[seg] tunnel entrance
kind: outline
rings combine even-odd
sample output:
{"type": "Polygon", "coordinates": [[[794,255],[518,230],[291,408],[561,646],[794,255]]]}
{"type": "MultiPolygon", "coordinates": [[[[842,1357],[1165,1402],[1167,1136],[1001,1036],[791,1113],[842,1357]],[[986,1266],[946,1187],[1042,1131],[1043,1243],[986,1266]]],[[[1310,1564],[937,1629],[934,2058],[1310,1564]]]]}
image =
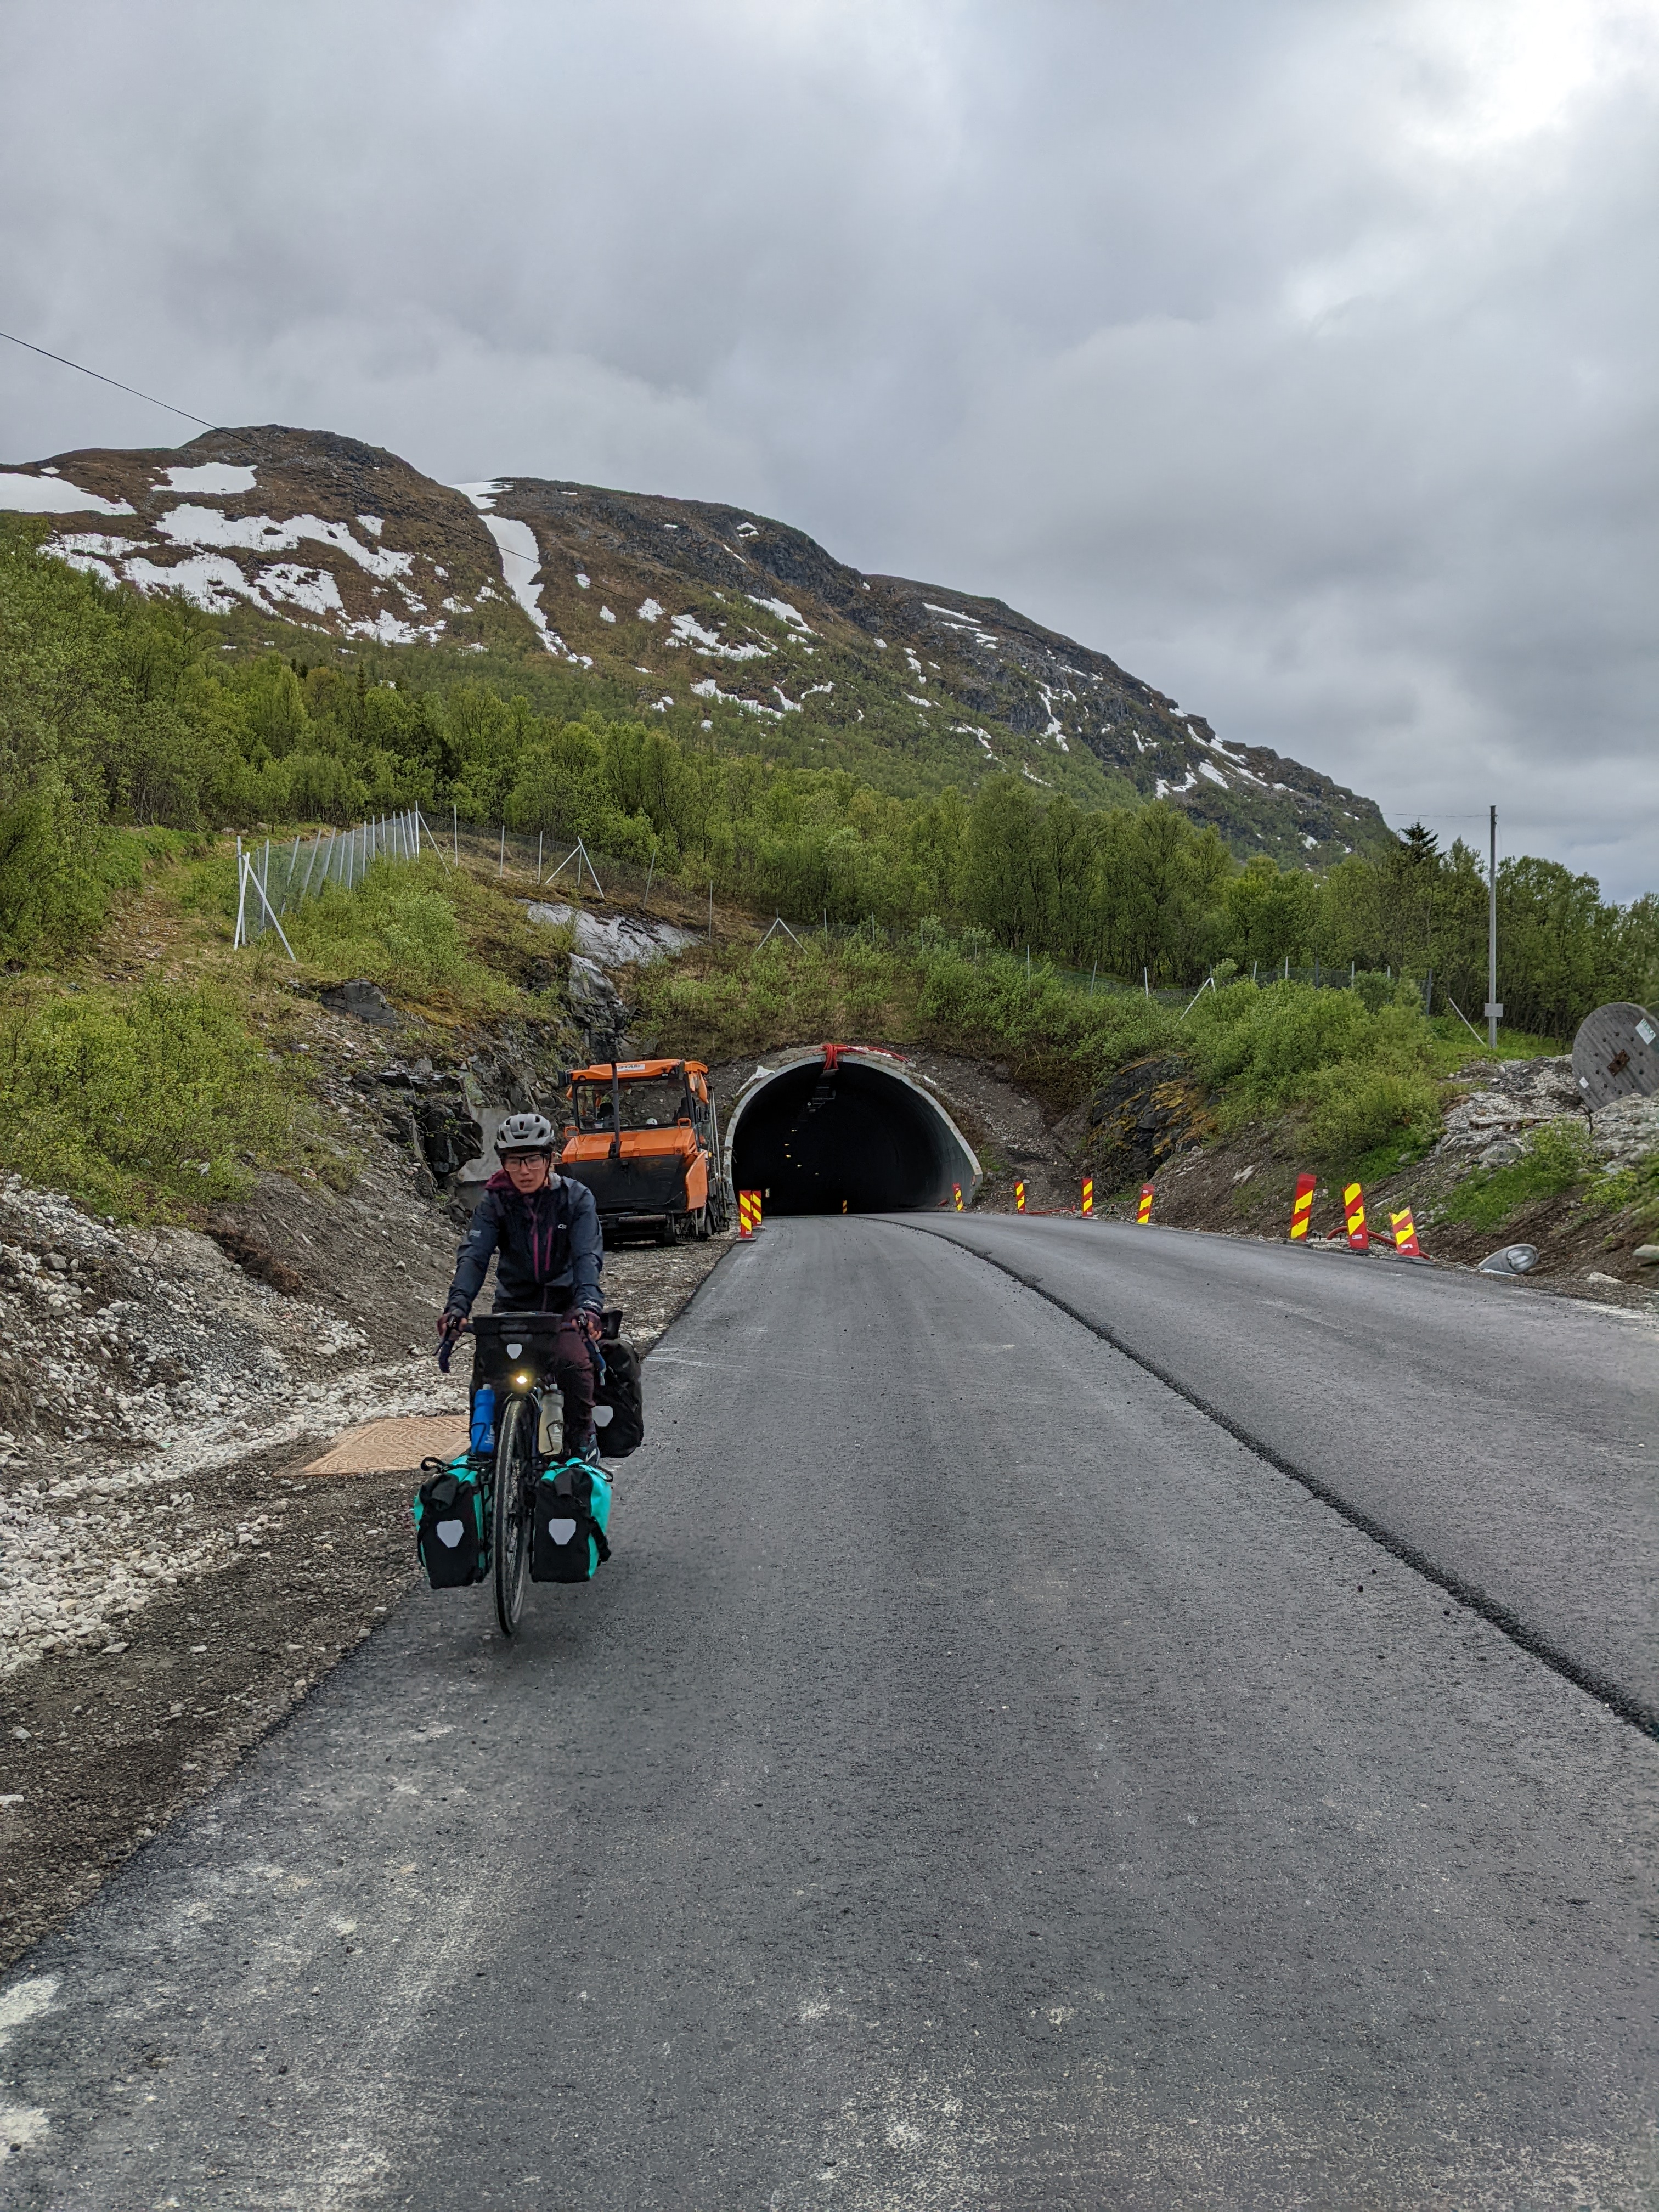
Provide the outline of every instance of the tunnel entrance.
{"type": "Polygon", "coordinates": [[[733,1188],[762,1190],[767,1212],[772,1215],[933,1208],[952,1202],[952,1185],[961,1184],[965,1203],[980,1179],[979,1163],[943,1106],[901,1066],[832,1046],[823,1054],[767,1074],[738,1101],[729,1128],[729,1153],[733,1188]]]}

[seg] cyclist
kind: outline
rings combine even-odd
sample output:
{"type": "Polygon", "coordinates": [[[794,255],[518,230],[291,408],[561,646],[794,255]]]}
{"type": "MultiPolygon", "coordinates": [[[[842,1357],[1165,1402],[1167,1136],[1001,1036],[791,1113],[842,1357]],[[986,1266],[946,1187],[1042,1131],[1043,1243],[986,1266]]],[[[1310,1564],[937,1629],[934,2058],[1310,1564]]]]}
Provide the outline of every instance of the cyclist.
{"type": "Polygon", "coordinates": [[[491,1255],[496,1256],[495,1310],[556,1312],[565,1318],[555,1338],[552,1371],[562,1394],[567,1452],[574,1455],[593,1451],[595,1373],[590,1346],[600,1334],[602,1233],[594,1198],[585,1184],[557,1175],[552,1165],[554,1131],[538,1113],[517,1113],[503,1121],[495,1146],[502,1167],[490,1176],[458,1253],[458,1265],[438,1326],[440,1343],[458,1335],[489,1272],[491,1255]]]}

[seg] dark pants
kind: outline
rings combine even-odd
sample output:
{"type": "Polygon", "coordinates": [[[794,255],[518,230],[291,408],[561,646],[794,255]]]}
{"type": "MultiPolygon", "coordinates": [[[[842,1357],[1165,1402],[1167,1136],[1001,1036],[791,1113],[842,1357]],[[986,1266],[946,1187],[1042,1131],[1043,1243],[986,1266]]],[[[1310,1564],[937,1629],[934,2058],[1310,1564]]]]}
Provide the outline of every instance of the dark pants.
{"type": "Polygon", "coordinates": [[[554,1341],[552,1372],[562,1398],[564,1449],[568,1454],[584,1447],[592,1433],[595,1393],[595,1375],[589,1340],[574,1310],[564,1315],[554,1341]]]}

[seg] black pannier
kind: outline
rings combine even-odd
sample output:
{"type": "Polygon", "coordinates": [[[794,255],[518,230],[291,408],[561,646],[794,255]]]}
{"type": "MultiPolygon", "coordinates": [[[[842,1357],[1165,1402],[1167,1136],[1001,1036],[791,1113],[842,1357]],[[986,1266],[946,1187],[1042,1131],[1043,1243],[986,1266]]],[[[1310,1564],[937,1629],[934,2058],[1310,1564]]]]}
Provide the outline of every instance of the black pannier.
{"type": "Polygon", "coordinates": [[[422,1461],[422,1474],[434,1470],[421,1485],[413,1506],[418,1555],[431,1587],[440,1589],[467,1586],[483,1579],[489,1565],[483,1492],[477,1474],[464,1457],[447,1463],[434,1460],[422,1461]]]}
{"type": "Polygon", "coordinates": [[[550,1470],[536,1482],[530,1571],[533,1581],[572,1583],[589,1580],[611,1553],[606,1534],[611,1506],[611,1484],[602,1470],[581,1461],[573,1461],[550,1470]]]}
{"type": "Polygon", "coordinates": [[[644,1431],[641,1364],[638,1353],[617,1336],[603,1337],[595,1348],[595,1434],[599,1451],[606,1459],[619,1459],[631,1454],[642,1441],[644,1431]]]}

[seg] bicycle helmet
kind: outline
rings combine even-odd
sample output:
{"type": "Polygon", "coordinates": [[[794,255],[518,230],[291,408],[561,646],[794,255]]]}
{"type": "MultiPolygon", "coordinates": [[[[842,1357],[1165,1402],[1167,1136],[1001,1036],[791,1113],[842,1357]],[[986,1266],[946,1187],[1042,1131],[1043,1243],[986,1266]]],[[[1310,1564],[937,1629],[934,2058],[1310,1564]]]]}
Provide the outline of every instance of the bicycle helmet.
{"type": "Polygon", "coordinates": [[[550,1153],[554,1145],[554,1133],[550,1122],[539,1114],[530,1112],[512,1114],[502,1121],[496,1136],[495,1148],[498,1157],[504,1158],[510,1153],[550,1153]]]}

